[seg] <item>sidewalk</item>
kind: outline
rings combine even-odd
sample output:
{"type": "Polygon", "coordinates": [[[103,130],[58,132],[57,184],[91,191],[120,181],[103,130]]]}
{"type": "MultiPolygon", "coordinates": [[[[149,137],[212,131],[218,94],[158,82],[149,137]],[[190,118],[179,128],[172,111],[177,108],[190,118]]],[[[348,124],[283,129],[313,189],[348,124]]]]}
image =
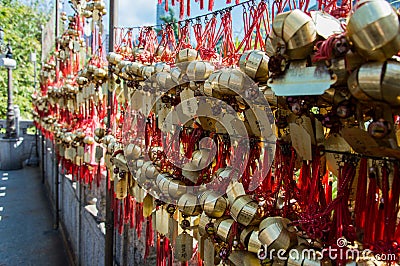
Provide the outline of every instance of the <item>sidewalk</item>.
{"type": "Polygon", "coordinates": [[[34,168],[25,166],[25,168],[17,171],[0,171],[0,266],[28,265],[37,266],[51,265],[64,266],[70,265],[65,250],[60,234],[57,230],[53,230],[53,217],[43,184],[41,183],[40,168],[34,168]]]}

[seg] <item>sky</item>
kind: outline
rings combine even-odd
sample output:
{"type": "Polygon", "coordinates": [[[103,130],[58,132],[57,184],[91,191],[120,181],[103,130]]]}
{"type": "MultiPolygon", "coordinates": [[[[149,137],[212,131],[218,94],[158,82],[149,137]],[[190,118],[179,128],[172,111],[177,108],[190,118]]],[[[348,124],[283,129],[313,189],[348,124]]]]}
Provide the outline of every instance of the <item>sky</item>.
{"type": "MultiPolygon", "coordinates": [[[[152,25],[156,25],[156,10],[157,0],[119,0],[119,17],[118,21],[120,26],[133,26],[152,25]]],[[[201,14],[210,13],[206,9],[202,10],[199,9],[199,4],[194,2],[194,0],[192,0],[191,7],[191,17],[197,16],[201,14]]],[[[225,0],[216,0],[215,3],[214,10],[220,9],[227,6],[225,0]]],[[[206,0],[205,5],[209,2],[206,0]]]]}

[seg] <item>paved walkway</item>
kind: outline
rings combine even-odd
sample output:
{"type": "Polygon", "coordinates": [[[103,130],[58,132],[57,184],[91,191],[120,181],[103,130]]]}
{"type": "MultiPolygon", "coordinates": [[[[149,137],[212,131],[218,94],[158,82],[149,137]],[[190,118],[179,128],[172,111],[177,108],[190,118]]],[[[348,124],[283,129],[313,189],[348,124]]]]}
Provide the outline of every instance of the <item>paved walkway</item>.
{"type": "Polygon", "coordinates": [[[40,168],[34,168],[25,166],[25,168],[17,171],[0,171],[0,266],[28,265],[37,266],[55,265],[60,266],[69,265],[67,257],[60,234],[57,230],[53,230],[53,217],[50,210],[50,205],[45,192],[44,187],[41,182],[40,168]]]}

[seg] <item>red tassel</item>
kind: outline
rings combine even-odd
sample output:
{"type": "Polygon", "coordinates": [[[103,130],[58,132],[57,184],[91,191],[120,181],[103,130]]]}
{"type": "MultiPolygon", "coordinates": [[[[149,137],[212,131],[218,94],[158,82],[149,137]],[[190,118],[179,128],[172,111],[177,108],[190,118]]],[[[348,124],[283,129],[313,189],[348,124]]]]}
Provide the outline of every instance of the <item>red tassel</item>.
{"type": "Polygon", "coordinates": [[[375,221],[376,220],[371,217],[376,217],[377,213],[377,207],[376,194],[377,184],[376,177],[370,177],[369,180],[368,190],[367,197],[367,203],[368,209],[367,207],[366,217],[368,217],[365,222],[364,233],[364,243],[368,243],[369,244],[373,243],[375,239],[374,235],[375,227],[375,221]]]}
{"type": "Polygon", "coordinates": [[[204,8],[204,0],[200,0],[200,9],[203,10],[204,8]]]}
{"type": "Polygon", "coordinates": [[[167,13],[169,9],[168,4],[169,0],[165,0],[165,10],[167,13]]]}
{"type": "Polygon", "coordinates": [[[190,16],[191,13],[190,10],[191,12],[190,7],[190,1],[192,0],[187,0],[187,16],[190,16]]]}
{"type": "MultiPolygon", "coordinates": [[[[399,181],[395,179],[399,176],[399,172],[398,165],[396,162],[394,165],[394,172],[393,174],[395,178],[393,180],[392,184],[392,188],[390,194],[390,209],[391,211],[389,221],[388,229],[386,234],[390,236],[394,235],[396,230],[396,220],[397,214],[399,210],[399,203],[400,187],[400,183],[399,181]]],[[[396,239],[397,241],[397,238],[393,238],[396,239]]]]}
{"type": "Polygon", "coordinates": [[[135,213],[136,219],[136,225],[135,225],[138,238],[140,238],[142,229],[142,225],[144,220],[143,213],[143,203],[137,203],[136,206],[137,206],[136,211],[136,215],[135,213]]]}
{"type": "Polygon", "coordinates": [[[236,0],[235,4],[236,3],[237,6],[240,2],[240,0],[236,0]]]}
{"type": "Polygon", "coordinates": [[[213,9],[214,4],[214,0],[209,0],[208,11],[212,11],[213,9]]]}
{"type": "Polygon", "coordinates": [[[184,0],[180,0],[180,19],[183,19],[184,15],[184,11],[185,9],[184,4],[184,0]]]}
{"type": "Polygon", "coordinates": [[[118,231],[120,235],[122,234],[123,230],[124,222],[123,224],[124,218],[123,201],[121,201],[123,200],[119,201],[119,218],[118,231]]]}
{"type": "Polygon", "coordinates": [[[358,179],[357,190],[355,204],[355,223],[358,228],[363,228],[365,224],[367,205],[366,199],[367,197],[367,160],[366,158],[362,158],[360,162],[359,174],[358,179]]]}
{"type": "Polygon", "coordinates": [[[146,235],[146,245],[144,257],[145,260],[148,256],[150,251],[150,247],[153,247],[154,245],[154,234],[152,226],[152,217],[150,216],[148,217],[147,218],[146,235]]]}

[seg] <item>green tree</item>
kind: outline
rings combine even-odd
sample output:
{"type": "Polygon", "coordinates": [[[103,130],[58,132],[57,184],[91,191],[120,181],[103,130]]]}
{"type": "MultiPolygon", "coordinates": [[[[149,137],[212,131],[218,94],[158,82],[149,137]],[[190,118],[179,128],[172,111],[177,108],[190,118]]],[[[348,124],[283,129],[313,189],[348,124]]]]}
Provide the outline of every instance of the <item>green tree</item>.
{"type": "MultiPolygon", "coordinates": [[[[26,5],[17,0],[0,0],[0,25],[4,31],[4,43],[10,42],[13,50],[13,57],[17,62],[17,67],[13,72],[13,82],[14,104],[20,107],[22,118],[26,119],[31,117],[31,98],[34,88],[34,67],[32,62],[30,62],[30,54],[36,50],[37,52],[37,62],[40,62],[41,40],[41,25],[45,24],[50,15],[41,8],[43,4],[41,0],[31,1],[31,5],[26,5]]],[[[3,67],[0,71],[0,118],[5,119],[7,101],[7,72],[3,67]]],[[[37,64],[38,69],[41,64],[37,64]]]]}
{"type": "MultiPolygon", "coordinates": [[[[160,20],[162,20],[164,24],[172,24],[172,25],[176,39],[178,36],[178,26],[177,21],[178,21],[172,8],[170,8],[167,16],[162,16],[161,15],[160,20]]],[[[156,32],[159,33],[159,31],[162,29],[156,29],[156,32]]]]}

